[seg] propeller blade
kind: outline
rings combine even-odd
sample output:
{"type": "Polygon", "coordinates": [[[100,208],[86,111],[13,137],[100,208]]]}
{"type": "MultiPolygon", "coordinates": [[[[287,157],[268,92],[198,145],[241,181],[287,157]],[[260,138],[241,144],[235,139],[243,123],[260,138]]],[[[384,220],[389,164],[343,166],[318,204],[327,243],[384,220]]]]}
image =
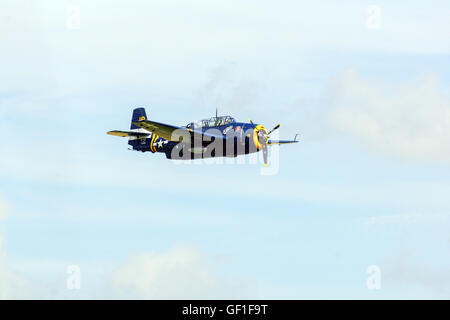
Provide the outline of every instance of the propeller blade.
{"type": "Polygon", "coordinates": [[[251,119],[250,118],[249,121],[252,125],[253,123],[251,119]]]}
{"type": "Polygon", "coordinates": [[[267,146],[265,143],[263,146],[262,152],[263,150],[263,154],[264,166],[267,166],[268,164],[268,153],[267,146]]]}
{"type": "Polygon", "coordinates": [[[273,129],[268,132],[268,136],[269,135],[276,130],[281,126],[281,124],[277,124],[279,125],[276,125],[273,129]]]}
{"type": "Polygon", "coordinates": [[[268,149],[267,147],[268,135],[265,129],[260,129],[258,133],[258,140],[262,147],[263,157],[264,162],[264,166],[267,166],[268,164],[268,149]]]}

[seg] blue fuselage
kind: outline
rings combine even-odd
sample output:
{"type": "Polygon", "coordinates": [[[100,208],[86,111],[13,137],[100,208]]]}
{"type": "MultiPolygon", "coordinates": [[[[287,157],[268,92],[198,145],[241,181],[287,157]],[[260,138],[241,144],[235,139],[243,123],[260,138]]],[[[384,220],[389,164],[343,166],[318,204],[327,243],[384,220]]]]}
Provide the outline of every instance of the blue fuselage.
{"type": "Polygon", "coordinates": [[[175,142],[164,139],[153,133],[149,133],[149,136],[145,138],[137,138],[129,140],[128,144],[132,146],[133,150],[145,152],[149,151],[153,153],[158,152],[166,154],[167,158],[172,159],[189,159],[200,158],[221,157],[225,156],[230,157],[257,152],[260,150],[255,139],[255,133],[258,126],[252,123],[233,122],[231,123],[217,126],[201,127],[193,130],[202,133],[202,141],[195,141],[188,144],[181,142],[175,142]]]}

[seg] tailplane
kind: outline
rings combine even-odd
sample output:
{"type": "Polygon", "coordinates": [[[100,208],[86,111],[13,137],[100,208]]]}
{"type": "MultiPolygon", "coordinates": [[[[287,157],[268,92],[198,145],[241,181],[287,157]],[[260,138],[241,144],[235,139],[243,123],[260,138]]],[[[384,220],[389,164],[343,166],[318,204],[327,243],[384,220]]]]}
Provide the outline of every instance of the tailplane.
{"type": "Polygon", "coordinates": [[[141,107],[133,110],[131,122],[130,131],[124,131],[116,130],[107,132],[108,134],[116,136],[124,137],[128,137],[128,144],[135,150],[141,151],[143,152],[148,151],[152,151],[150,147],[151,139],[153,134],[133,124],[133,122],[143,121],[147,120],[147,117],[145,109],[141,107]]]}

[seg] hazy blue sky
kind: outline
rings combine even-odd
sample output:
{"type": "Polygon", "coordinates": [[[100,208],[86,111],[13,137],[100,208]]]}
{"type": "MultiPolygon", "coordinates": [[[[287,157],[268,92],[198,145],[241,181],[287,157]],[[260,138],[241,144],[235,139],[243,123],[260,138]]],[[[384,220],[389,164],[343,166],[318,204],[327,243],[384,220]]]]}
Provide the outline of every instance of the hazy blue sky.
{"type": "Polygon", "coordinates": [[[450,142],[449,57],[450,7],[446,1],[343,1],[203,1],[2,1],[0,5],[0,137],[0,298],[376,298],[450,298],[450,142]],[[301,143],[279,148],[280,162],[276,175],[262,175],[258,164],[174,164],[163,155],[128,151],[126,140],[106,135],[106,131],[129,128],[132,108],[145,105],[148,116],[156,121],[180,125],[214,115],[215,108],[243,122],[250,118],[270,128],[281,121],[280,138],[290,138],[301,132],[301,143]],[[81,289],[72,291],[66,287],[68,265],[81,267],[81,289]],[[372,290],[366,287],[368,266],[378,266],[382,288],[372,290]]]}

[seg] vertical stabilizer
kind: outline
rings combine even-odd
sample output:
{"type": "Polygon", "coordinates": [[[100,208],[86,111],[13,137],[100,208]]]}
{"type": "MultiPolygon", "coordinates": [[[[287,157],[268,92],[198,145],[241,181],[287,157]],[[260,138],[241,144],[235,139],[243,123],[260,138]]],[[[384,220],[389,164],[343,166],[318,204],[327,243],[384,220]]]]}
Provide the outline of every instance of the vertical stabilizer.
{"type": "Polygon", "coordinates": [[[133,122],[147,120],[147,117],[145,109],[145,108],[140,107],[142,108],[137,108],[133,110],[133,112],[130,129],[132,130],[135,129],[140,129],[139,127],[133,124],[133,122]]]}

